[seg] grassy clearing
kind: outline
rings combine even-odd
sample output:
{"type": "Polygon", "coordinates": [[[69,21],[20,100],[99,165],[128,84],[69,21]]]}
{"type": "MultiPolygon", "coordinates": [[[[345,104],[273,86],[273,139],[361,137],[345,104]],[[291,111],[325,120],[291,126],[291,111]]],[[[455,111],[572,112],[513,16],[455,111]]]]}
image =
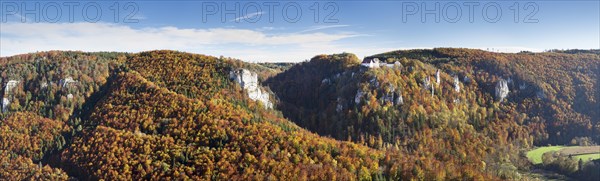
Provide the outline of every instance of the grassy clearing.
{"type": "Polygon", "coordinates": [[[591,160],[600,159],[600,146],[547,146],[545,147],[540,147],[530,151],[526,153],[528,158],[533,164],[538,164],[542,163],[542,155],[547,152],[552,151],[558,151],[565,155],[573,155],[577,160],[581,158],[583,161],[587,161],[591,160]]]}
{"type": "Polygon", "coordinates": [[[565,147],[565,148],[560,150],[560,154],[561,153],[565,155],[583,155],[587,154],[600,153],[600,146],[572,146],[570,147],[565,147]]]}
{"type": "Polygon", "coordinates": [[[544,147],[540,147],[531,151],[527,152],[527,156],[530,161],[534,164],[537,164],[542,163],[542,155],[547,152],[550,151],[557,151],[562,149],[566,147],[564,146],[548,146],[544,147]]]}
{"type": "Polygon", "coordinates": [[[579,155],[575,156],[576,160],[582,159],[585,162],[592,160],[600,159],[600,153],[593,153],[595,154],[591,154],[579,155]]]}

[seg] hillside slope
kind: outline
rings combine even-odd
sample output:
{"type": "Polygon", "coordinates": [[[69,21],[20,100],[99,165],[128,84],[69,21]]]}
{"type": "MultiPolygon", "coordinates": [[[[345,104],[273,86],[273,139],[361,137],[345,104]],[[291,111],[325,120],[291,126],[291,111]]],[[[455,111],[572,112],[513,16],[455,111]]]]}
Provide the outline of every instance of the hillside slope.
{"type": "Polygon", "coordinates": [[[411,180],[478,180],[523,179],[519,172],[530,167],[523,151],[538,144],[592,141],[599,141],[594,135],[599,128],[598,121],[598,55],[593,52],[559,52],[535,54],[500,54],[468,49],[433,49],[390,52],[372,56],[391,64],[377,68],[365,68],[353,54],[318,55],[310,61],[291,66],[287,64],[252,64],[229,58],[216,57],[166,50],[135,53],[96,53],[51,51],[0,58],[0,78],[3,102],[0,126],[0,162],[0,179],[13,174],[15,179],[42,179],[63,180],[74,178],[83,180],[182,179],[205,180],[411,180]],[[533,67],[543,62],[550,62],[540,68],[533,67]],[[276,108],[269,108],[266,103],[276,103],[276,108]]]}
{"type": "MultiPolygon", "coordinates": [[[[313,180],[354,179],[367,179],[385,174],[378,168],[383,152],[348,142],[342,142],[319,136],[301,129],[281,117],[275,110],[267,109],[249,98],[241,87],[228,78],[229,71],[237,69],[229,60],[218,60],[217,58],[171,51],[154,51],[128,55],[123,60],[114,59],[110,73],[97,91],[82,106],[77,107],[83,115],[77,116],[73,114],[64,122],[69,123],[82,119],[78,124],[67,124],[69,128],[77,127],[73,133],[66,129],[67,143],[64,148],[54,148],[49,159],[43,163],[63,170],[73,177],[86,180],[109,179],[141,179],[145,178],[234,179],[254,180],[304,178],[313,180]]],[[[12,115],[19,115],[23,107],[4,112],[10,121],[12,115]]],[[[21,153],[5,153],[12,162],[16,161],[12,155],[21,153]]],[[[32,90],[26,87],[20,90],[30,95],[32,90]]],[[[57,106],[71,103],[70,98],[57,106]]],[[[20,100],[21,96],[12,96],[12,100],[20,100]]],[[[13,141],[13,137],[8,137],[7,142],[13,141]]],[[[27,104],[33,101],[24,99],[27,104]]],[[[15,145],[4,145],[9,148],[15,145]]],[[[8,173],[15,171],[9,168],[8,173]]]]}
{"type": "Polygon", "coordinates": [[[317,56],[309,62],[302,63],[268,80],[267,83],[282,101],[280,107],[285,115],[300,125],[321,134],[330,135],[338,139],[345,140],[349,138],[355,140],[364,134],[377,136],[381,135],[386,142],[394,142],[395,137],[403,137],[405,125],[394,121],[399,119],[410,123],[415,111],[425,109],[427,119],[438,117],[433,114],[454,110],[463,112],[463,119],[471,124],[479,131],[491,122],[508,117],[528,129],[527,134],[532,133],[535,144],[566,144],[579,137],[588,137],[598,142],[600,138],[597,133],[600,129],[600,116],[596,110],[600,110],[600,55],[588,53],[575,54],[559,53],[529,53],[509,54],[485,52],[480,50],[440,48],[431,50],[418,50],[398,51],[375,55],[365,59],[377,58],[390,64],[379,68],[368,68],[359,65],[357,58],[350,55],[317,56]],[[502,98],[498,97],[496,89],[500,84],[505,85],[506,89],[502,98]]]}
{"type": "Polygon", "coordinates": [[[506,104],[514,105],[519,112],[527,114],[524,124],[531,128],[536,144],[543,145],[548,143],[553,144],[568,144],[576,137],[588,137],[600,143],[600,113],[596,110],[600,110],[600,54],[596,51],[559,51],[540,53],[530,53],[526,52],[514,54],[510,53],[494,53],[478,50],[443,48],[430,50],[398,51],[375,55],[385,58],[403,58],[419,52],[432,56],[420,56],[419,60],[432,64],[446,72],[464,77],[473,77],[482,89],[493,96],[496,80],[501,79],[507,79],[509,89],[506,104]]]}
{"type": "MultiPolygon", "coordinates": [[[[397,51],[367,57],[363,63],[369,63],[376,58],[382,61],[375,69],[361,66],[355,56],[347,54],[317,56],[310,61],[299,64],[265,82],[282,101],[278,106],[286,117],[303,127],[322,135],[329,135],[340,140],[350,140],[376,148],[399,147],[402,153],[431,161],[454,165],[483,166],[485,171],[504,178],[520,178],[515,174],[516,166],[525,170],[528,162],[522,158],[523,152],[535,144],[566,144],[585,136],[597,142],[600,125],[597,113],[599,91],[598,82],[600,59],[597,54],[532,53],[510,54],[493,53],[477,50],[440,48],[442,49],[397,51]]],[[[423,168],[435,170],[434,166],[422,166],[423,168]]]]}

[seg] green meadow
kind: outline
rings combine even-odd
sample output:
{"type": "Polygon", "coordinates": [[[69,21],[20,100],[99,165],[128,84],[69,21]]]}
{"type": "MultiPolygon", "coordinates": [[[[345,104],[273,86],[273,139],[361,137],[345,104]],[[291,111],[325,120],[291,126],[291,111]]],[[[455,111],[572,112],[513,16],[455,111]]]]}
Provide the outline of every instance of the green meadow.
{"type": "Polygon", "coordinates": [[[528,152],[527,151],[527,156],[530,161],[535,164],[539,164],[542,163],[542,155],[547,152],[552,151],[557,151],[562,149],[566,147],[564,146],[547,146],[545,147],[540,147],[535,149],[528,152]]]}
{"type": "Polygon", "coordinates": [[[572,154],[577,160],[582,159],[583,161],[587,161],[591,160],[600,159],[600,151],[597,146],[548,146],[544,147],[540,147],[527,152],[527,156],[530,161],[534,164],[538,164],[542,163],[542,155],[547,152],[552,151],[559,151],[565,154],[572,154]]]}

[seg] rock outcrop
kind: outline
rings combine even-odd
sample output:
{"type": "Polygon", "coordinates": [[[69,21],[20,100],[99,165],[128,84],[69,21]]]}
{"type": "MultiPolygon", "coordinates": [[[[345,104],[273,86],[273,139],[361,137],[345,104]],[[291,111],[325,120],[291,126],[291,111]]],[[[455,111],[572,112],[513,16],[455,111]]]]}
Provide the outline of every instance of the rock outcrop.
{"type": "Polygon", "coordinates": [[[14,99],[12,95],[13,90],[15,89],[20,81],[14,80],[9,80],[6,84],[4,88],[4,92],[2,100],[2,112],[6,112],[11,103],[11,100],[14,99]]]}
{"type": "Polygon", "coordinates": [[[72,77],[68,77],[64,79],[61,79],[59,83],[61,85],[62,85],[63,88],[69,88],[69,86],[71,86],[77,83],[77,81],[75,81],[72,77]]]}
{"type": "Polygon", "coordinates": [[[48,87],[50,85],[46,82],[42,82],[40,85],[40,89],[44,89],[48,87]]]}
{"type": "Polygon", "coordinates": [[[508,96],[509,90],[508,83],[506,80],[502,79],[500,79],[497,83],[495,89],[495,98],[500,102],[501,102],[508,96]]]}
{"type": "Polygon", "coordinates": [[[9,106],[10,106],[10,100],[7,98],[3,98],[2,101],[2,112],[6,112],[7,111],[9,106]]]}
{"type": "Polygon", "coordinates": [[[230,72],[230,79],[234,81],[240,85],[247,93],[250,99],[255,101],[259,101],[267,108],[272,108],[273,104],[270,100],[270,96],[268,92],[263,90],[259,85],[258,81],[258,77],[256,73],[250,71],[245,69],[239,69],[230,72]]]}
{"type": "Polygon", "coordinates": [[[436,79],[436,85],[439,85],[441,81],[439,68],[437,71],[436,69],[436,75],[435,73],[436,79]]]}
{"type": "Polygon", "coordinates": [[[459,93],[461,88],[460,87],[460,82],[458,76],[455,76],[454,79],[454,88],[455,92],[459,93]]]}
{"type": "Polygon", "coordinates": [[[429,89],[431,84],[430,78],[428,75],[425,79],[424,77],[423,83],[423,87],[426,89],[429,89]]]}
{"type": "Polygon", "coordinates": [[[431,85],[431,90],[430,88],[431,92],[431,95],[433,98],[435,93],[435,89],[432,83],[431,85]]]}
{"type": "Polygon", "coordinates": [[[397,96],[394,103],[396,104],[394,105],[403,105],[404,103],[402,94],[399,92],[395,95],[397,96]]]}
{"type": "Polygon", "coordinates": [[[12,90],[17,86],[20,81],[14,80],[9,80],[5,86],[5,87],[4,91],[5,90],[4,94],[6,95],[11,94],[12,90]]]}

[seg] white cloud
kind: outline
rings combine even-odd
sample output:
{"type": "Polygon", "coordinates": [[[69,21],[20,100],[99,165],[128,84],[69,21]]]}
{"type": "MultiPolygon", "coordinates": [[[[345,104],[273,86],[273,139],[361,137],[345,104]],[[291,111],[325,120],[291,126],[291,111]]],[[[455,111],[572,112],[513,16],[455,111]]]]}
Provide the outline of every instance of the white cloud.
{"type": "Polygon", "coordinates": [[[124,25],[101,23],[3,23],[0,27],[0,56],[7,56],[38,51],[59,50],[104,51],[138,52],[159,49],[168,49],[213,55],[217,56],[221,55],[233,57],[249,61],[299,61],[310,58],[316,54],[329,53],[338,53],[345,50],[341,45],[337,44],[339,40],[346,39],[362,35],[351,33],[329,33],[315,32],[305,33],[271,34],[255,30],[226,28],[200,29],[183,29],[169,26],[165,27],[135,29],[124,25]]]}
{"type": "Polygon", "coordinates": [[[135,20],[133,21],[138,20],[146,20],[147,18],[147,17],[143,15],[138,13],[138,14],[133,15],[135,16],[130,17],[130,20],[135,20]]]}
{"type": "Polygon", "coordinates": [[[313,31],[322,30],[326,29],[335,28],[347,27],[350,25],[325,25],[321,26],[315,26],[305,30],[298,32],[301,33],[313,31]]]}
{"type": "Polygon", "coordinates": [[[281,31],[287,29],[284,27],[280,27],[264,26],[266,27],[255,28],[256,31],[281,31]]]}
{"type": "Polygon", "coordinates": [[[261,27],[256,29],[258,31],[270,31],[275,29],[275,27],[261,27]]]}
{"type": "MultiPolygon", "coordinates": [[[[231,22],[240,22],[241,20],[252,19],[255,17],[260,16],[266,12],[262,11],[260,12],[256,12],[247,14],[241,17],[239,17],[235,19],[230,21],[231,22]]],[[[254,20],[250,20],[251,22],[254,20]]]]}
{"type": "MultiPolygon", "coordinates": [[[[295,62],[309,59],[316,55],[346,52],[355,53],[360,58],[379,53],[402,49],[429,48],[434,47],[397,47],[400,43],[396,41],[390,42],[366,42],[346,41],[351,38],[365,35],[354,33],[330,33],[316,32],[319,30],[344,26],[329,26],[313,27],[299,33],[278,34],[259,30],[228,28],[198,29],[183,29],[169,26],[165,27],[135,29],[125,25],[102,23],[66,23],[62,24],[46,23],[3,23],[0,27],[0,57],[39,51],[58,50],[103,51],[136,52],[163,49],[176,50],[218,56],[224,56],[238,58],[246,61],[295,62]]],[[[485,50],[504,52],[518,52],[524,50],[537,52],[542,50],[516,46],[495,47],[469,47],[485,50]]]]}

